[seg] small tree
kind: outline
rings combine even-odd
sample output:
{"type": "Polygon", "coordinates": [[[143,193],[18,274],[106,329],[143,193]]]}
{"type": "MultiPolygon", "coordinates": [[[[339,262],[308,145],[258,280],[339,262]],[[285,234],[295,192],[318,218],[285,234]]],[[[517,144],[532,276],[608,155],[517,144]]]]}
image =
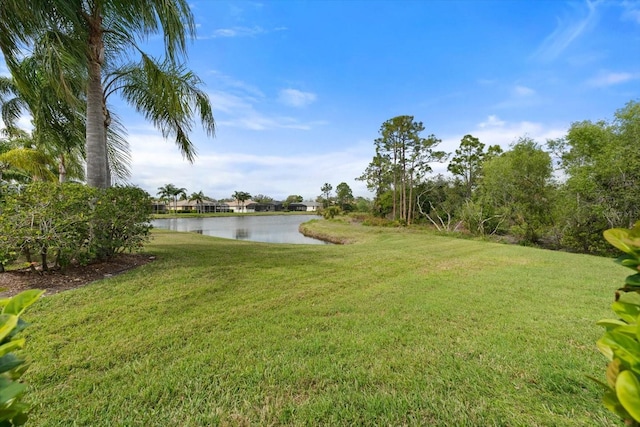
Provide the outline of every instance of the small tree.
{"type": "Polygon", "coordinates": [[[344,182],[341,183],[336,186],[336,200],[338,204],[343,211],[349,211],[353,209],[352,204],[354,200],[354,195],[353,197],[352,191],[348,184],[344,182]]]}
{"type": "Polygon", "coordinates": [[[480,198],[484,211],[492,215],[504,215],[506,224],[514,235],[520,238],[522,242],[535,243],[541,238],[542,234],[552,221],[552,211],[550,207],[553,202],[555,188],[551,185],[552,171],[551,158],[536,142],[528,138],[521,138],[509,151],[484,163],[482,172],[483,176],[480,186],[480,198]]]}
{"type": "Polygon", "coordinates": [[[330,202],[330,196],[331,192],[333,189],[332,185],[328,183],[325,183],[321,188],[321,190],[323,198],[322,203],[323,203],[323,207],[326,208],[329,206],[330,202]]]}

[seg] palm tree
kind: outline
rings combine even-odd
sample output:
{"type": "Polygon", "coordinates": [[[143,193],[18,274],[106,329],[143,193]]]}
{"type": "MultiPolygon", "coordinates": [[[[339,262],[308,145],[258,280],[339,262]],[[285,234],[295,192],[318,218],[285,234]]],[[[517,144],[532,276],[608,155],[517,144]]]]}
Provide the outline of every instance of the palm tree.
{"type": "MultiPolygon", "coordinates": [[[[194,161],[196,150],[188,136],[193,127],[192,115],[196,114],[207,133],[212,137],[215,132],[215,123],[209,98],[200,88],[202,82],[195,74],[184,67],[166,61],[160,63],[143,54],[141,62],[123,65],[109,74],[105,80],[105,103],[112,94],[118,93],[132,106],[159,129],[165,138],[174,137],[184,156],[190,161],[194,161]]],[[[105,129],[110,125],[110,111],[106,107],[105,129]]]]}
{"type": "Polygon", "coordinates": [[[202,206],[203,202],[206,198],[206,197],[202,191],[198,191],[200,192],[195,193],[197,192],[192,193],[189,197],[189,201],[195,201],[196,203],[196,208],[198,213],[202,213],[202,206]]]}
{"type": "Polygon", "coordinates": [[[244,202],[250,199],[251,195],[247,192],[239,191],[235,191],[231,198],[235,199],[240,205],[242,209],[239,210],[244,211],[244,202]]]}
{"type": "Polygon", "coordinates": [[[158,194],[161,199],[169,200],[173,200],[174,204],[174,213],[177,213],[177,204],[178,196],[186,197],[186,188],[179,188],[174,185],[170,183],[158,188],[158,194]]]}
{"type": "MultiPolygon", "coordinates": [[[[155,68],[166,70],[175,69],[174,76],[183,76],[182,82],[194,83],[192,78],[178,64],[178,60],[186,50],[186,37],[195,35],[194,19],[186,0],[106,0],[89,2],[82,0],[34,0],[25,3],[20,0],[0,0],[0,46],[10,70],[15,77],[16,65],[22,55],[21,45],[29,45],[46,31],[56,35],[56,50],[50,49],[45,61],[46,74],[56,81],[56,89],[67,94],[65,77],[61,70],[83,70],[86,78],[86,144],[87,181],[90,186],[107,187],[110,183],[105,129],[111,125],[105,98],[109,95],[103,89],[103,70],[118,70],[118,61],[135,53],[142,53],[143,69],[149,70],[152,62],[139,48],[138,42],[160,32],[164,36],[167,66],[155,68]]],[[[156,87],[158,74],[146,72],[149,96],[143,95],[144,89],[134,93],[139,101],[135,106],[160,129],[165,137],[174,136],[183,155],[190,161],[194,159],[195,149],[187,134],[191,129],[193,111],[198,110],[208,135],[213,135],[214,125],[208,98],[199,89],[178,91],[169,95],[170,86],[156,87]],[[167,115],[166,106],[172,107],[167,115]]]]}
{"type": "Polygon", "coordinates": [[[18,135],[17,137],[15,133],[5,140],[0,140],[0,182],[6,179],[23,182],[33,181],[31,180],[51,181],[55,181],[55,175],[50,171],[53,169],[54,163],[51,158],[39,151],[29,147],[32,141],[29,136],[24,133],[18,135]]]}
{"type": "Polygon", "coordinates": [[[26,82],[18,86],[13,78],[0,77],[0,108],[8,136],[24,138],[24,131],[18,130],[17,121],[25,111],[30,113],[34,128],[24,148],[38,151],[40,158],[49,158],[55,163],[60,183],[66,181],[68,176],[72,178],[83,179],[84,175],[83,169],[84,119],[81,114],[69,104],[60,99],[52,88],[44,78],[35,55],[23,59],[17,66],[26,82]]]}

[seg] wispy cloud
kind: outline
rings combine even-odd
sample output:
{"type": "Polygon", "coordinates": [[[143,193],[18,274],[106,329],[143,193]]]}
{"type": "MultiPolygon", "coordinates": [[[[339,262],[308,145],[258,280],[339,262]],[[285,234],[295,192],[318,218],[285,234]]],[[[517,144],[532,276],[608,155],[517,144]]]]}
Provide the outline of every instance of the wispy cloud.
{"type": "Polygon", "coordinates": [[[218,126],[223,126],[234,127],[258,131],[277,129],[287,129],[310,130],[315,126],[326,124],[324,121],[309,121],[303,122],[295,118],[291,117],[274,114],[266,114],[257,110],[252,100],[238,96],[234,94],[222,91],[210,92],[210,97],[216,111],[224,113],[222,118],[217,119],[218,126]]]}
{"type": "Polygon", "coordinates": [[[622,18],[623,20],[632,21],[640,24],[640,4],[636,2],[626,1],[622,2],[623,11],[622,18]]]}
{"type": "Polygon", "coordinates": [[[600,74],[587,81],[587,85],[594,87],[606,87],[626,83],[626,82],[640,78],[640,73],[618,72],[601,72],[600,74]]]}
{"type": "Polygon", "coordinates": [[[218,29],[213,32],[213,37],[242,37],[253,36],[265,33],[265,31],[262,27],[258,26],[252,27],[238,27],[218,29]]]}
{"type": "Polygon", "coordinates": [[[562,19],[558,18],[555,30],[547,36],[531,57],[538,60],[545,61],[551,61],[557,58],[574,42],[594,25],[598,18],[597,3],[588,0],[583,4],[587,7],[574,5],[575,10],[572,17],[562,19]]]}
{"type": "Polygon", "coordinates": [[[229,38],[250,37],[254,37],[265,34],[287,30],[287,27],[277,27],[270,29],[266,29],[260,26],[247,27],[245,26],[235,26],[233,27],[215,29],[211,35],[199,35],[197,39],[202,40],[217,38],[229,38]]]}
{"type": "Polygon", "coordinates": [[[522,97],[526,97],[534,95],[536,92],[532,89],[528,87],[520,85],[516,85],[513,89],[513,94],[516,96],[522,97]]]}
{"type": "Polygon", "coordinates": [[[234,78],[219,71],[215,70],[211,70],[207,73],[213,75],[217,86],[223,87],[227,90],[231,90],[239,93],[248,95],[257,99],[265,98],[264,92],[254,85],[245,82],[234,78]]]}
{"type": "Polygon", "coordinates": [[[305,92],[294,89],[284,89],[280,91],[278,99],[283,104],[294,107],[303,107],[308,105],[312,103],[316,100],[316,94],[309,92],[305,92]]]}

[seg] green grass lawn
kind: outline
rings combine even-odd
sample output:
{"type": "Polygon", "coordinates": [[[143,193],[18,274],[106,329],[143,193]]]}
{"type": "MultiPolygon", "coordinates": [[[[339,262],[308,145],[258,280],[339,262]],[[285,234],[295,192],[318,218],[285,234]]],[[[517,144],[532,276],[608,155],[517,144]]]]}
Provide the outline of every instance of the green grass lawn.
{"type": "Polygon", "coordinates": [[[195,234],[156,231],[147,251],[157,256],[156,261],[131,272],[40,300],[24,317],[31,324],[26,333],[31,366],[25,377],[34,407],[29,425],[65,426],[348,425],[537,426],[617,426],[617,420],[602,408],[600,389],[585,376],[604,378],[605,361],[594,346],[602,332],[594,322],[610,315],[609,304],[627,272],[609,259],[437,236],[427,232],[366,227],[319,220],[310,225],[319,234],[344,236],[352,245],[276,245],[219,239],[195,234]]]}

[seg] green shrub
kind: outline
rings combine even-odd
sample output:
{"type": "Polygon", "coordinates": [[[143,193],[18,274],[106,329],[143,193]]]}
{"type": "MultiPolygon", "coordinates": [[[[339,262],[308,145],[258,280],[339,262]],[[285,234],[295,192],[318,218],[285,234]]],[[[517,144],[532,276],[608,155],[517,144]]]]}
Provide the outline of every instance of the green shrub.
{"type": "Polygon", "coordinates": [[[150,197],[144,190],[134,187],[127,187],[115,186],[102,191],[94,206],[93,211],[92,229],[90,245],[90,252],[100,259],[106,259],[120,252],[140,250],[149,237],[152,206],[150,197]]]}
{"type": "Polygon", "coordinates": [[[362,224],[365,226],[391,227],[397,227],[401,224],[397,221],[393,221],[388,219],[375,216],[370,216],[363,220],[362,224]]]}
{"type": "Polygon", "coordinates": [[[323,208],[322,214],[325,219],[332,219],[341,214],[342,213],[342,209],[338,206],[333,205],[335,206],[330,206],[324,209],[323,208]]]}
{"type": "Polygon", "coordinates": [[[125,250],[133,251],[139,249],[149,239],[151,204],[149,195],[141,189],[133,187],[117,187],[101,190],[74,183],[63,184],[45,183],[32,183],[18,193],[6,195],[0,207],[0,266],[14,260],[17,254],[22,254],[33,269],[34,258],[39,256],[43,271],[47,269],[50,255],[54,255],[54,266],[64,267],[73,261],[87,263],[96,258],[105,259],[125,250]]]}
{"type": "Polygon", "coordinates": [[[0,299],[1,314],[0,315],[0,427],[23,425],[27,420],[26,411],[28,407],[21,399],[26,388],[25,384],[19,382],[20,377],[26,370],[25,360],[15,355],[14,351],[24,348],[25,338],[17,338],[17,334],[27,326],[26,322],[19,316],[45,292],[38,290],[27,290],[11,298],[0,299]]]}
{"type": "Polygon", "coordinates": [[[604,405],[610,410],[622,418],[627,426],[640,426],[640,272],[640,220],[631,230],[625,229],[611,229],[604,232],[605,239],[618,249],[622,250],[625,254],[617,258],[616,262],[635,271],[635,274],[628,276],[623,287],[616,292],[616,297],[612,307],[618,318],[601,320],[597,323],[605,328],[605,332],[603,336],[597,343],[598,348],[609,360],[606,372],[606,383],[601,384],[607,389],[604,398],[604,405]]]}

